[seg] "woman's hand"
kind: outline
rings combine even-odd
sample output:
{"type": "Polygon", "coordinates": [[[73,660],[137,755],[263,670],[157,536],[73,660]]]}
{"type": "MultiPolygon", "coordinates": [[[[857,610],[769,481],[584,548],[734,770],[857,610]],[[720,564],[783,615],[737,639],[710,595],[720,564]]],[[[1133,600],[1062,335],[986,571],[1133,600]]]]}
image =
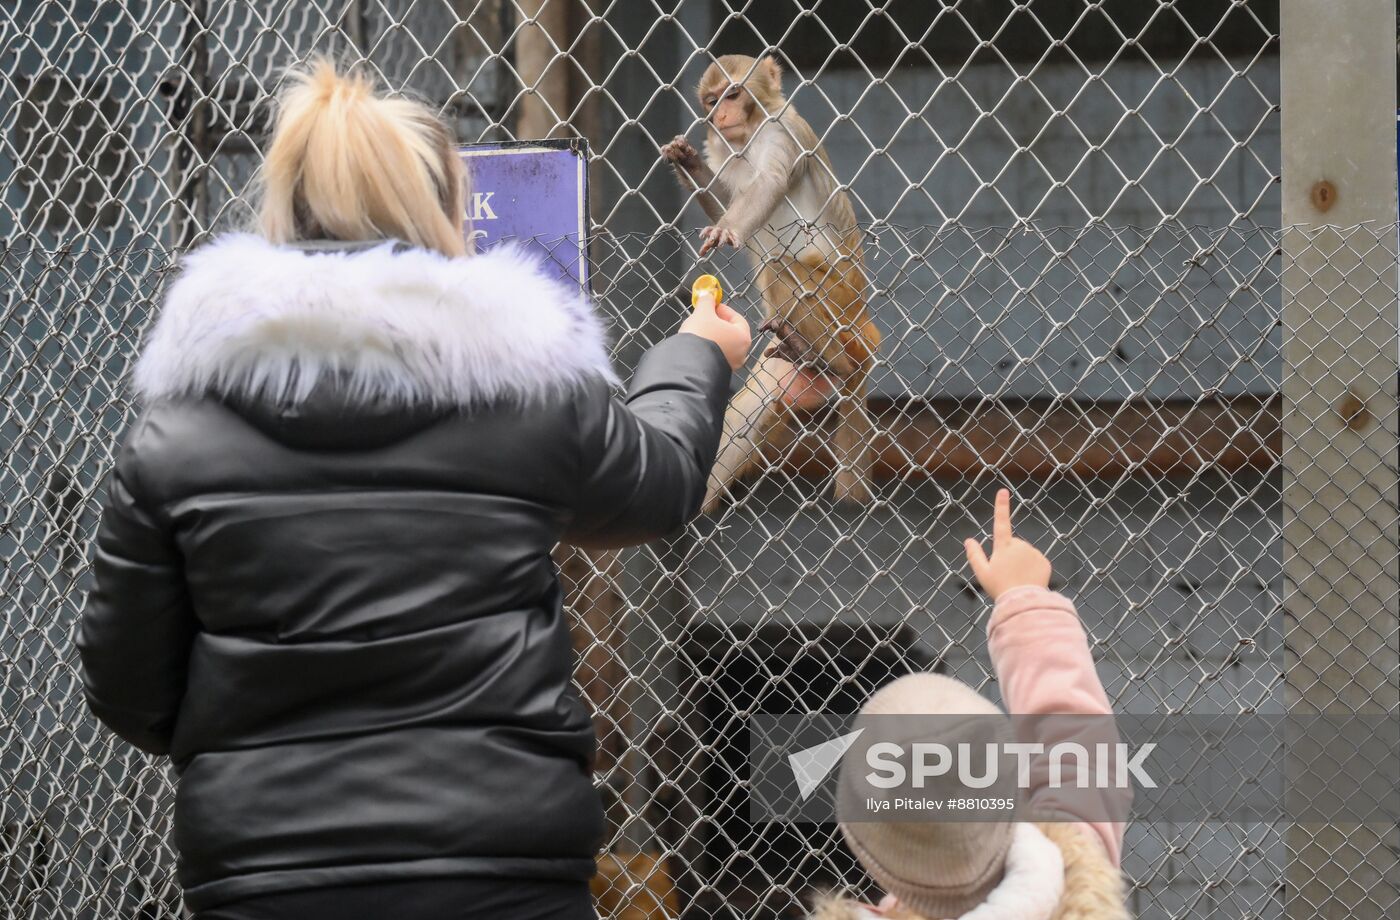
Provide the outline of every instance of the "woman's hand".
{"type": "Polygon", "coordinates": [[[723,303],[716,303],[713,293],[708,291],[701,293],[692,312],[681,325],[680,332],[690,333],[714,342],[720,347],[732,370],[737,370],[745,363],[751,342],[751,334],[749,324],[745,318],[723,303]]]}
{"type": "Polygon", "coordinates": [[[979,541],[970,538],[964,541],[968,562],[981,586],[994,601],[1013,588],[1032,585],[1048,588],[1052,571],[1049,560],[1031,544],[1013,536],[1011,524],[1011,502],[1009,490],[1002,489],[997,492],[995,503],[992,556],[987,558],[979,541]]]}

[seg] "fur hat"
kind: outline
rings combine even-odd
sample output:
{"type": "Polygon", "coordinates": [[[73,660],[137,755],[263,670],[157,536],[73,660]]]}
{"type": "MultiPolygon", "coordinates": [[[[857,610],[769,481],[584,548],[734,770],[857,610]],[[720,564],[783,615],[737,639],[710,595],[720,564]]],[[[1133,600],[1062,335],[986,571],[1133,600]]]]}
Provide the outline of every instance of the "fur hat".
{"type": "MultiPolygon", "coordinates": [[[[867,810],[855,811],[854,805],[879,792],[861,782],[858,769],[848,762],[841,769],[837,819],[848,845],[874,879],[906,908],[928,918],[958,917],[982,903],[1002,879],[1013,838],[1013,824],[1009,821],[954,822],[937,820],[871,820],[867,810]]],[[[974,751],[985,750],[984,744],[1009,739],[1010,724],[1001,710],[966,684],[938,674],[920,673],[899,678],[874,694],[863,708],[856,724],[872,725],[874,716],[912,715],[963,717],[937,720],[938,737],[911,737],[930,730],[930,720],[910,720],[907,729],[897,722],[892,729],[910,731],[908,742],[937,741],[957,751],[956,745],[967,742],[974,751]]],[[[945,798],[966,794],[966,789],[949,776],[941,787],[936,776],[922,788],[925,795],[945,798]]],[[[891,720],[880,720],[882,738],[890,735],[891,720]]],[[[988,796],[1008,794],[1003,789],[981,791],[988,796]]],[[[908,794],[906,790],[887,790],[892,796],[908,794]]]]}

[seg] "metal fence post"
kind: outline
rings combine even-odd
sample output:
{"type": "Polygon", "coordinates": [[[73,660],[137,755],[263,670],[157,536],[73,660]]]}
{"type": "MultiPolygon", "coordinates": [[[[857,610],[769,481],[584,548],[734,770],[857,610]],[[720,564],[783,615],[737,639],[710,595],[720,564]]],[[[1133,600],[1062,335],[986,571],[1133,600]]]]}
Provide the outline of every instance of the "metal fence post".
{"type": "MultiPolygon", "coordinates": [[[[1396,98],[1395,3],[1391,0],[1290,0],[1282,5],[1281,50],[1283,273],[1283,506],[1285,691],[1291,713],[1397,713],[1397,607],[1400,516],[1397,512],[1397,415],[1396,98]]],[[[1379,822],[1361,827],[1295,825],[1288,830],[1287,913],[1290,917],[1393,917],[1397,899],[1396,826],[1379,822]]]]}

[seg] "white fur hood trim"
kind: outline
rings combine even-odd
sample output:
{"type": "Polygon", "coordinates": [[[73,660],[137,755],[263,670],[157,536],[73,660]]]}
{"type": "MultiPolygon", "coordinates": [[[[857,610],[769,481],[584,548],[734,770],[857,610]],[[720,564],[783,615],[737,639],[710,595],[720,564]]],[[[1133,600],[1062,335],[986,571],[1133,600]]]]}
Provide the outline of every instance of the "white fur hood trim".
{"type": "MultiPolygon", "coordinates": [[[[1032,823],[1017,823],[1014,828],[1011,846],[1007,854],[1003,878],[982,903],[955,920],[1049,920],[1054,916],[1064,893],[1065,879],[1065,863],[1060,848],[1032,823]]],[[[889,920],[864,906],[836,901],[825,904],[813,914],[813,920],[889,920]]],[[[898,916],[907,917],[908,913],[899,911],[898,916]]]]}
{"type": "Polygon", "coordinates": [[[962,915],[961,920],[1048,920],[1055,912],[1064,891],[1064,862],[1060,849],[1033,824],[1021,823],[1015,826],[1011,848],[1008,852],[1004,877],[981,905],[962,915]]]}
{"type": "Polygon", "coordinates": [[[201,393],[301,401],[324,374],[342,372],[354,397],[465,406],[504,399],[531,400],[598,374],[615,383],[601,321],[581,293],[553,277],[536,258],[516,246],[499,247],[475,256],[453,259],[423,249],[396,249],[392,243],[347,251],[317,251],[274,245],[255,235],[228,234],[190,253],[146,339],[132,378],[137,395],[145,399],[201,393]]]}

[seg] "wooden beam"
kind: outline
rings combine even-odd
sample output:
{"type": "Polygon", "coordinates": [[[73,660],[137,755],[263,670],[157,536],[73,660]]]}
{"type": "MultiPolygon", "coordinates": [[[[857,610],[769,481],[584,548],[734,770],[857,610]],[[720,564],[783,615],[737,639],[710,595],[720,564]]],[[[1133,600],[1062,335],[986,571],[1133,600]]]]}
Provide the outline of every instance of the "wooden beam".
{"type": "MultiPolygon", "coordinates": [[[[874,476],[881,481],[960,478],[991,470],[1014,477],[1044,478],[1054,474],[1088,478],[1188,476],[1207,468],[1226,473],[1249,469],[1268,470],[1278,465],[1282,447],[1279,399],[1244,396],[1194,402],[1132,401],[1123,402],[977,401],[940,400],[909,402],[871,401],[876,431],[874,476]]],[[[812,479],[826,478],[832,469],[827,420],[818,415],[797,416],[764,449],[770,463],[788,475],[812,479]]]]}
{"type": "Polygon", "coordinates": [[[540,139],[569,135],[567,124],[570,116],[569,79],[570,67],[567,52],[571,45],[569,30],[569,0],[519,0],[516,4],[521,21],[516,38],[516,68],[523,86],[514,134],[517,139],[540,139]]]}

